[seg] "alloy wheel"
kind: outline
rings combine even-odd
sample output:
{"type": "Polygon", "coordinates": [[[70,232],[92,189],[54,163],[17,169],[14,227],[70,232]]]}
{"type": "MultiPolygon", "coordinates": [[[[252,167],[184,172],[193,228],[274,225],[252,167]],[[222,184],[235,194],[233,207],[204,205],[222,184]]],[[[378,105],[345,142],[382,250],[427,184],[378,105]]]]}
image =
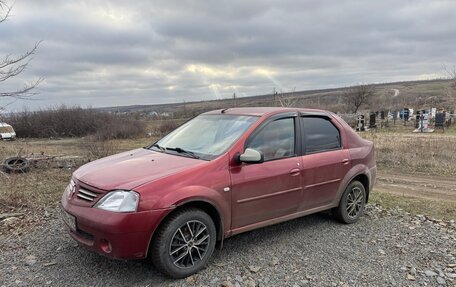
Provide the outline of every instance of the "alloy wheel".
{"type": "Polygon", "coordinates": [[[347,197],[347,202],[346,209],[348,216],[352,218],[356,218],[362,210],[364,201],[364,197],[363,192],[359,187],[353,187],[350,191],[347,197]]]}
{"type": "Polygon", "coordinates": [[[204,257],[208,251],[210,240],[211,240],[208,228],[205,224],[197,220],[188,221],[177,229],[172,238],[169,250],[169,254],[174,265],[180,268],[189,268],[198,264],[204,257]]]}

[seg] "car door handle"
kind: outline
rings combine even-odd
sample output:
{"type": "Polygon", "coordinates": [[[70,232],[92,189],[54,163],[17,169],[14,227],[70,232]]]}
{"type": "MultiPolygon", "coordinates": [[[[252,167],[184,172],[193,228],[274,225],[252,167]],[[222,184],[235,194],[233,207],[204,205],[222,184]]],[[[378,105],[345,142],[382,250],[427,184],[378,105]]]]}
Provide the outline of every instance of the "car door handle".
{"type": "Polygon", "coordinates": [[[295,176],[300,175],[301,170],[297,168],[293,169],[289,172],[291,176],[295,176]]]}
{"type": "Polygon", "coordinates": [[[350,160],[348,159],[343,159],[342,162],[343,165],[345,165],[349,164],[350,160]]]}

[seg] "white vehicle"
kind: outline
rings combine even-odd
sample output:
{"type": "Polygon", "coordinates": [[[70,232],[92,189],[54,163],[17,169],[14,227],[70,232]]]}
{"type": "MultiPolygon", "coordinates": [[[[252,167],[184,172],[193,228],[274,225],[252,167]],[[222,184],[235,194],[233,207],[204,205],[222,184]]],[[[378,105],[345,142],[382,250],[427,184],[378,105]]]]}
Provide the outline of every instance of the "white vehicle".
{"type": "Polygon", "coordinates": [[[16,138],[16,134],[12,126],[8,124],[4,123],[0,123],[0,139],[5,140],[13,140],[16,138]]]}

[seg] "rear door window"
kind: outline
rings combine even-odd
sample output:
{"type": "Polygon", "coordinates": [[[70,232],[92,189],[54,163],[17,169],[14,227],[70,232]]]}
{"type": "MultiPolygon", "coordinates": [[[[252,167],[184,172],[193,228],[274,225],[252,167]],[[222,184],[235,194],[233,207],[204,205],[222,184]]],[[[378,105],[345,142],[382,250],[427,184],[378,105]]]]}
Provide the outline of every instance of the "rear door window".
{"type": "Polygon", "coordinates": [[[342,148],[341,147],[340,133],[338,129],[333,125],[331,121],[325,118],[321,117],[302,117],[303,145],[303,150],[305,154],[321,152],[338,149],[342,148]]]}

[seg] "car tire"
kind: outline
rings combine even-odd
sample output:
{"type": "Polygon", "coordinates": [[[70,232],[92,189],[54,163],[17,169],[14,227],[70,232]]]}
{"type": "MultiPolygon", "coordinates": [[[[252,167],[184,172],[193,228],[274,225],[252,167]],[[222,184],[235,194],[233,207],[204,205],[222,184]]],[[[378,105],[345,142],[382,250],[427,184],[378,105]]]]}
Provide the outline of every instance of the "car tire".
{"type": "Polygon", "coordinates": [[[29,171],[30,169],[30,163],[26,158],[20,157],[10,157],[12,158],[8,158],[5,160],[3,165],[5,172],[10,173],[24,173],[29,171]]]}
{"type": "Polygon", "coordinates": [[[217,234],[214,222],[209,215],[200,209],[190,208],[185,208],[174,213],[160,226],[152,242],[150,255],[153,263],[156,268],[164,274],[169,277],[178,279],[187,277],[201,270],[208,262],[215,248],[217,234]]]}
{"type": "Polygon", "coordinates": [[[347,187],[344,192],[339,202],[339,206],[333,209],[333,214],[336,220],[346,224],[351,224],[357,222],[363,214],[366,201],[366,192],[364,187],[362,183],[358,181],[352,181],[347,187]]]}

